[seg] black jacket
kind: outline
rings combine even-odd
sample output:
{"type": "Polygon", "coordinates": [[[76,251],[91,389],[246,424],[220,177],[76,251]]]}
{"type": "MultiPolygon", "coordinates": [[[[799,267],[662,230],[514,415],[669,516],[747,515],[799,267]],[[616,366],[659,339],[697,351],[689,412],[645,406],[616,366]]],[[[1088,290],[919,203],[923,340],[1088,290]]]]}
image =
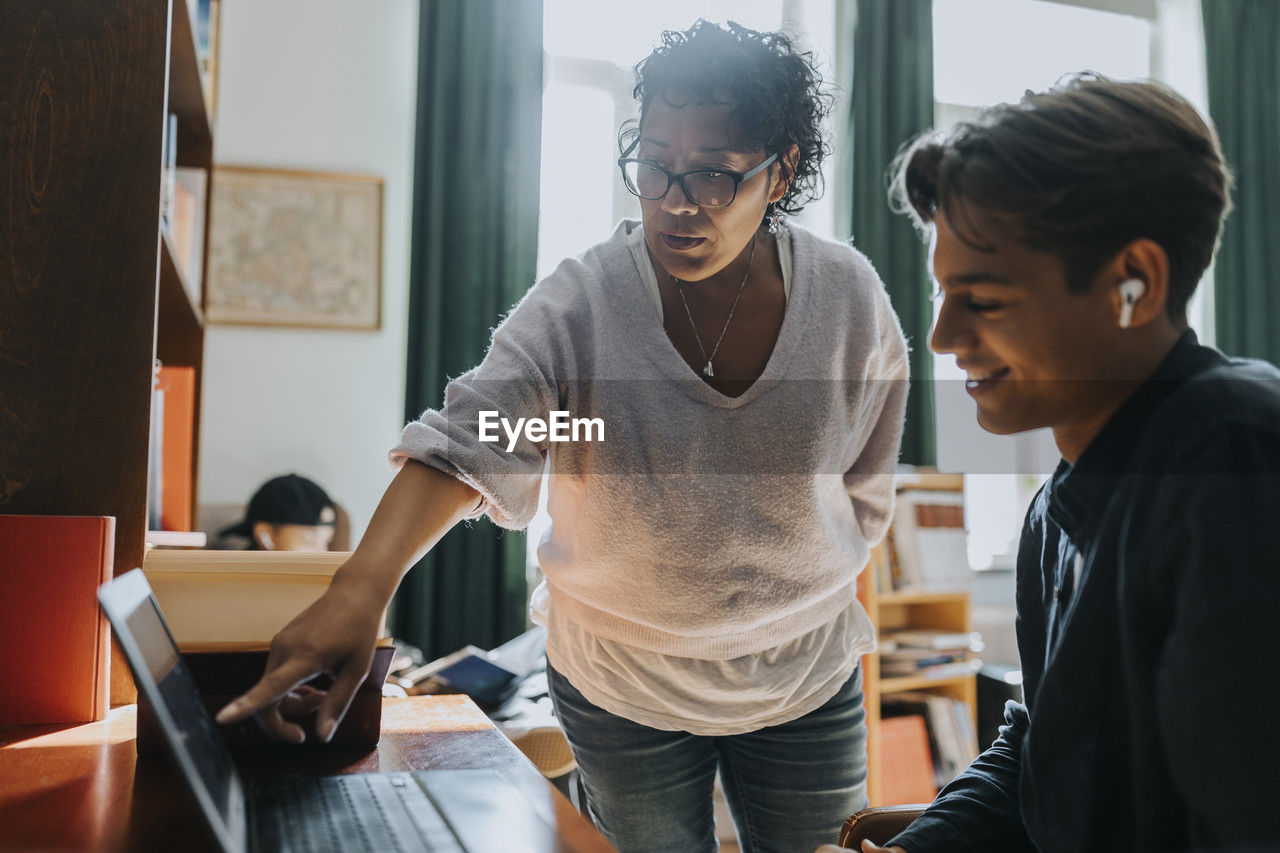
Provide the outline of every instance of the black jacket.
{"type": "Polygon", "coordinates": [[[1265,362],[1228,359],[1186,333],[1149,379],[1131,396],[1073,466],[1063,461],[1032,503],[1023,529],[1017,564],[1017,631],[1026,706],[1008,703],[999,737],[895,843],[912,853],[943,851],[1053,851],[1280,850],[1280,430],[1280,371],[1265,362]]]}

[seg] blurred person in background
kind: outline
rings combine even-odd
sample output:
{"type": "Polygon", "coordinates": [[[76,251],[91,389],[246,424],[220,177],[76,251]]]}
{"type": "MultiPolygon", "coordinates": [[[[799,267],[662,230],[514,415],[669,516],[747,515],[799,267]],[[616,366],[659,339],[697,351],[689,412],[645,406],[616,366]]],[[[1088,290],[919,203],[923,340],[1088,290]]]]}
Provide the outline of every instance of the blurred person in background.
{"type": "Polygon", "coordinates": [[[324,489],[311,480],[296,474],[290,474],[270,479],[261,485],[249,500],[244,519],[218,532],[220,539],[235,537],[249,541],[250,550],[324,552],[332,548],[339,516],[337,507],[324,489]]]}

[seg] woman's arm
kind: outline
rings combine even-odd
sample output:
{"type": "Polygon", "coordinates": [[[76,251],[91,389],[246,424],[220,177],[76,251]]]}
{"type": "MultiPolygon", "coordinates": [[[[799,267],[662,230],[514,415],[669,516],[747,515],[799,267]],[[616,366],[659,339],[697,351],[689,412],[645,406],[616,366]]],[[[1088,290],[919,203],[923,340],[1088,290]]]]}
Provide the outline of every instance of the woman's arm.
{"type": "MultiPolygon", "coordinates": [[[[888,532],[894,507],[894,481],[904,428],[910,381],[907,343],[883,288],[877,277],[874,298],[875,333],[879,341],[878,349],[863,378],[863,420],[871,426],[854,462],[843,478],[861,532],[868,545],[874,545],[882,540],[888,532]]],[[[866,275],[876,276],[869,268],[866,275]]]]}
{"type": "Polygon", "coordinates": [[[280,704],[285,695],[318,674],[329,672],[335,680],[317,711],[315,731],[326,742],[344,715],[370,665],[383,613],[403,576],[444,534],[478,505],[481,496],[473,489],[446,473],[408,460],[386,490],[357,549],[337,571],[328,590],[273,638],[265,674],[254,687],[220,711],[218,723],[234,723],[256,714],[268,733],[280,739],[300,743],[306,738],[302,729],[282,718],[280,704]]]}
{"type": "MultiPolygon", "coordinates": [[[[580,299],[580,281],[563,269],[532,288],[495,331],[488,353],[480,365],[449,382],[442,409],[425,411],[421,419],[410,423],[390,455],[393,465],[403,466],[385,493],[356,551],[337,573],[325,594],[285,627],[273,640],[266,672],[257,685],[219,712],[218,722],[231,723],[255,714],[270,735],[301,743],[305,732],[281,716],[281,699],[318,673],[329,672],[335,680],[319,707],[314,730],[323,741],[331,737],[370,666],[382,615],[404,574],[457,522],[484,513],[501,526],[522,529],[536,510],[545,447],[523,438],[512,453],[501,443],[482,441],[476,429],[480,410],[493,410],[505,417],[546,417],[558,397],[555,376],[576,374],[565,362],[576,329],[565,317],[580,299]]],[[[301,712],[315,707],[319,695],[310,693],[304,699],[290,698],[286,710],[301,712]]]]}

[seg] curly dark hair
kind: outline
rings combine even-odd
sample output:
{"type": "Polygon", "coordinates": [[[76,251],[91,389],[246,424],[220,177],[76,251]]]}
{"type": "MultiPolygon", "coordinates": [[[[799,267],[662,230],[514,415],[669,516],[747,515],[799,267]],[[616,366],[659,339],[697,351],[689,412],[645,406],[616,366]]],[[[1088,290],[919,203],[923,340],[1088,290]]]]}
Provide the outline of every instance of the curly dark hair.
{"type": "Polygon", "coordinates": [[[759,32],[730,21],[725,27],[700,19],[685,31],[663,31],[660,45],[635,67],[636,83],[632,93],[639,107],[640,118],[623,124],[618,137],[620,151],[628,151],[638,137],[648,106],[655,95],[674,105],[673,97],[700,103],[733,103],[733,113],[745,141],[770,153],[777,153],[788,187],[782,198],[766,210],[766,219],[775,212],[794,215],[822,194],[823,180],[819,167],[831,148],[821,129],[822,121],[831,111],[832,101],[816,68],[812,51],[799,51],[793,39],[782,32],[759,32]],[[784,157],[793,144],[799,153],[794,172],[784,157]]]}

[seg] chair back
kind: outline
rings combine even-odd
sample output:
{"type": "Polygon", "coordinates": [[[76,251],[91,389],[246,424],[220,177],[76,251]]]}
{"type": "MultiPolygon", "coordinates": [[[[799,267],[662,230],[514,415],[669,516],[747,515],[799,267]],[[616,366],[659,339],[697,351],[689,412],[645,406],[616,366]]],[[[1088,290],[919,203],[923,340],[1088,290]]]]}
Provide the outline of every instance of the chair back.
{"type": "Polygon", "coordinates": [[[839,843],[842,848],[860,849],[862,840],[867,839],[878,845],[882,845],[902,831],[927,808],[927,803],[896,806],[869,808],[856,813],[847,819],[840,833],[839,843]]]}

